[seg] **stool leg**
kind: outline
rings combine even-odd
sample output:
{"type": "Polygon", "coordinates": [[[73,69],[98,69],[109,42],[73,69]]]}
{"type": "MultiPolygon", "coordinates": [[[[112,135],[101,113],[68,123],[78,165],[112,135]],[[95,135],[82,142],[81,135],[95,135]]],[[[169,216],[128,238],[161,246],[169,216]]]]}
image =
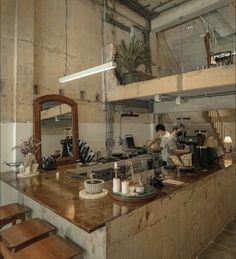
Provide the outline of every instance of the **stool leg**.
{"type": "Polygon", "coordinates": [[[0,247],[1,252],[4,259],[13,259],[13,257],[11,253],[3,243],[4,242],[1,242],[0,247]]]}
{"type": "Polygon", "coordinates": [[[24,213],[20,218],[22,222],[26,220],[26,215],[24,213]]]}
{"type": "Polygon", "coordinates": [[[1,245],[2,241],[0,239],[0,259],[4,259],[3,258],[1,251],[1,245]]]}

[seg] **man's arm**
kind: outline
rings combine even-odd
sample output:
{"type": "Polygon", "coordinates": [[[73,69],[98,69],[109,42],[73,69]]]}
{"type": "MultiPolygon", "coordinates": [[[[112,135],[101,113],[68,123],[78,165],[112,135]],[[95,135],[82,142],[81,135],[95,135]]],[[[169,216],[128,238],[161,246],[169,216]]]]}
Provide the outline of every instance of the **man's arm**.
{"type": "Polygon", "coordinates": [[[189,153],[189,149],[174,149],[173,152],[173,154],[178,156],[181,155],[188,154],[189,153]]]}
{"type": "Polygon", "coordinates": [[[189,152],[189,148],[185,149],[178,149],[177,144],[175,139],[171,138],[168,140],[170,140],[169,143],[169,147],[173,154],[178,156],[186,154],[190,153],[189,152]]]}
{"type": "Polygon", "coordinates": [[[154,144],[148,149],[150,149],[154,152],[159,152],[163,149],[160,145],[154,146],[154,144]]]}
{"type": "Polygon", "coordinates": [[[151,146],[157,142],[160,138],[160,136],[157,136],[157,137],[153,139],[149,145],[148,144],[147,148],[151,148],[151,146]]]}

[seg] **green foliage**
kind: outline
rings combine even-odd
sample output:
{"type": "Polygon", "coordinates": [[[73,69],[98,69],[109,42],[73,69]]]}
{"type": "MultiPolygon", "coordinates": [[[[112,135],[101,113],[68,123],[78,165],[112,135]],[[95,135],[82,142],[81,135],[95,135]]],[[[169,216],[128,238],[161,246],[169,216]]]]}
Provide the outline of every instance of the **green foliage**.
{"type": "Polygon", "coordinates": [[[121,73],[132,72],[137,71],[140,66],[140,65],[145,64],[150,61],[150,51],[148,45],[149,44],[143,44],[143,42],[135,37],[136,36],[133,36],[128,44],[123,40],[121,42],[118,46],[115,61],[117,64],[117,70],[121,73]]]}

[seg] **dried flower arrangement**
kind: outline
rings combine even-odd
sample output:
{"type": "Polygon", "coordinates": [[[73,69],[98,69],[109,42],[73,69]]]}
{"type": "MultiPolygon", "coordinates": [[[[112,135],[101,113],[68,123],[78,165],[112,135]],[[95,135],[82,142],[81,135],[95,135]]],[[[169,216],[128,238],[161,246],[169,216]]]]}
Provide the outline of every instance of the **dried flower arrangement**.
{"type": "Polygon", "coordinates": [[[18,150],[25,156],[30,153],[32,153],[34,155],[38,152],[41,142],[37,143],[33,136],[32,136],[27,139],[27,140],[22,142],[21,144],[17,145],[12,148],[12,152],[14,150],[18,150]]]}

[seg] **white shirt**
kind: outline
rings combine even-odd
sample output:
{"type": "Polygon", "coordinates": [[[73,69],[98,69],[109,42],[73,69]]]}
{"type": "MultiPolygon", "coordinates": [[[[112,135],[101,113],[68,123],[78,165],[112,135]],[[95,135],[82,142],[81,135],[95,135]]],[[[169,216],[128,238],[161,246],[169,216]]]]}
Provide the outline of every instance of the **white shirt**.
{"type": "Polygon", "coordinates": [[[164,135],[161,137],[160,144],[161,149],[162,147],[161,153],[161,157],[162,161],[168,162],[167,161],[167,157],[168,159],[169,153],[167,147],[169,140],[170,133],[167,130],[164,135]]]}

